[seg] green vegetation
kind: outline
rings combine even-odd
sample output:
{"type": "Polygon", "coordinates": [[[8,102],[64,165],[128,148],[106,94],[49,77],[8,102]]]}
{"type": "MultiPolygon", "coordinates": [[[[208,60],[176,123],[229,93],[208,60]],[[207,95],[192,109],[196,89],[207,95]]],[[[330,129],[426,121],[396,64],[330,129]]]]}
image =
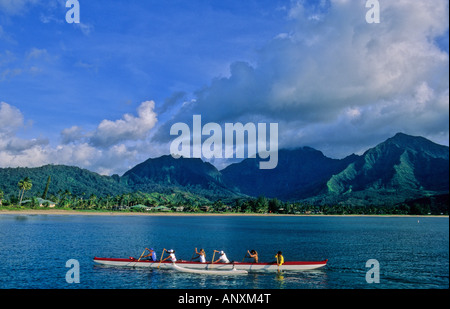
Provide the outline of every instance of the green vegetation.
{"type": "Polygon", "coordinates": [[[279,160],[277,168],[270,170],[260,170],[256,160],[248,158],[219,171],[211,164],[195,158],[183,158],[175,159],[169,155],[149,159],[135,166],[122,175],[103,176],[74,166],[50,165],[34,168],[0,168],[0,206],[15,208],[31,208],[44,207],[90,211],[187,212],[307,214],[388,214],[433,215],[448,214],[449,170],[449,151],[447,146],[438,145],[420,137],[414,137],[400,133],[360,155],[351,155],[343,159],[329,159],[320,151],[307,147],[279,151],[279,160]]]}
{"type": "Polygon", "coordinates": [[[63,194],[67,191],[74,195],[85,199],[92,195],[103,196],[112,195],[131,192],[131,189],[123,185],[113,177],[106,176],[102,176],[96,173],[76,167],[59,165],[46,165],[41,167],[33,168],[17,167],[19,168],[0,168],[0,189],[4,191],[5,199],[11,200],[11,195],[20,198],[17,188],[18,182],[27,178],[32,180],[32,187],[24,193],[24,197],[36,196],[45,199],[50,199],[49,196],[59,196],[63,194]]]}
{"type": "MultiPolygon", "coordinates": [[[[154,212],[210,213],[278,214],[319,215],[448,215],[449,194],[445,194],[426,198],[417,199],[391,206],[355,206],[336,204],[315,205],[304,202],[288,202],[279,200],[275,198],[268,198],[261,196],[257,198],[231,198],[212,201],[204,197],[188,192],[174,190],[164,193],[155,192],[151,193],[136,192],[117,195],[98,196],[92,193],[88,198],[85,194],[76,195],[67,190],[59,190],[57,194],[48,194],[48,200],[34,196],[29,199],[22,201],[23,193],[31,187],[31,179],[25,178],[18,183],[21,191],[20,198],[11,195],[9,199],[4,199],[4,193],[0,189],[0,209],[47,209],[51,208],[58,209],[89,211],[154,212]]],[[[47,180],[46,191],[48,191],[49,182],[47,180]]]]}

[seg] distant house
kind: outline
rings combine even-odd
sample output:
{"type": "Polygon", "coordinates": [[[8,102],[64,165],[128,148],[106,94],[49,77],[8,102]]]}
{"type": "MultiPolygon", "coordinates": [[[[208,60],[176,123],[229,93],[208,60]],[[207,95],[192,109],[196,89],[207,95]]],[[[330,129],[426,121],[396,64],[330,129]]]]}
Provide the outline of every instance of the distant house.
{"type": "MultiPolygon", "coordinates": [[[[56,205],[56,203],[49,200],[44,199],[40,198],[36,198],[36,201],[39,205],[39,207],[45,207],[54,208],[56,205]]],[[[21,205],[25,205],[33,202],[31,201],[33,200],[25,200],[21,202],[21,205]]]]}
{"type": "Polygon", "coordinates": [[[158,207],[153,207],[152,209],[153,211],[162,212],[168,212],[171,210],[168,207],[164,206],[156,206],[158,207]]]}
{"type": "Polygon", "coordinates": [[[148,211],[152,210],[152,208],[148,206],[140,204],[132,206],[131,205],[130,209],[137,210],[141,210],[148,211]]]}

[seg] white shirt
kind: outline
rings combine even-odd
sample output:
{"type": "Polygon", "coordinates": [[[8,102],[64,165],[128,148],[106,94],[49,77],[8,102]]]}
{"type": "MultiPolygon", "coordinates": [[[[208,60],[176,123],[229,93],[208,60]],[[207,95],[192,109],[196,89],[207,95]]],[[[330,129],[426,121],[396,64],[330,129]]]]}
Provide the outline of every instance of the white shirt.
{"type": "Polygon", "coordinates": [[[204,255],[200,255],[199,258],[201,263],[206,263],[206,259],[204,255]]]}
{"type": "Polygon", "coordinates": [[[176,262],[177,261],[176,257],[174,253],[170,253],[169,257],[171,258],[169,259],[173,262],[176,262]]]}
{"type": "Polygon", "coordinates": [[[225,263],[230,263],[230,262],[227,257],[225,253],[223,253],[220,257],[220,262],[225,263]]]}

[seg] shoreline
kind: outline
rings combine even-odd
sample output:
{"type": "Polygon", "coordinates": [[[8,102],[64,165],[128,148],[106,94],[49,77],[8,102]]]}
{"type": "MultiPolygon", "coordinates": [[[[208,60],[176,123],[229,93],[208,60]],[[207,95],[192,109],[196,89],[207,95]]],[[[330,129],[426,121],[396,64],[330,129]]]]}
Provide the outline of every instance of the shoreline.
{"type": "Polygon", "coordinates": [[[394,215],[390,214],[382,215],[366,215],[350,214],[338,215],[334,214],[330,215],[318,214],[274,214],[242,213],[162,213],[125,212],[103,211],[80,211],[74,210],[52,209],[34,209],[16,210],[0,209],[0,215],[71,215],[94,216],[250,216],[273,217],[281,217],[285,216],[296,217],[418,217],[437,217],[448,218],[448,215],[394,215]]]}

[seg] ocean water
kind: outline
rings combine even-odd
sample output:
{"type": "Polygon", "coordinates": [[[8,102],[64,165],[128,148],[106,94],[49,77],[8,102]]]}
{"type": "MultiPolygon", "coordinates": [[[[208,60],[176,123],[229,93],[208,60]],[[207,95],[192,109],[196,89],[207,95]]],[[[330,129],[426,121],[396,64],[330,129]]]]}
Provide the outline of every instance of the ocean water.
{"type": "Polygon", "coordinates": [[[140,216],[38,215],[0,215],[0,289],[265,289],[449,289],[449,218],[423,217],[298,217],[228,216],[140,216]],[[219,276],[179,273],[172,270],[159,270],[107,267],[95,264],[93,257],[105,257],[126,258],[130,256],[139,257],[145,247],[155,247],[159,259],[163,248],[176,250],[177,259],[190,260],[195,247],[205,249],[208,261],[212,258],[213,250],[224,250],[230,260],[242,261],[247,250],[254,249],[258,251],[261,261],[273,261],[275,253],[281,249],[286,260],[329,260],[327,266],[318,270],[277,273],[253,273],[243,276],[219,276]],[[368,283],[365,276],[374,271],[373,266],[365,267],[368,260],[376,260],[379,264],[379,283],[368,283]],[[79,262],[79,283],[69,283],[65,275],[74,270],[73,264],[65,265],[71,259],[79,262]]]}

